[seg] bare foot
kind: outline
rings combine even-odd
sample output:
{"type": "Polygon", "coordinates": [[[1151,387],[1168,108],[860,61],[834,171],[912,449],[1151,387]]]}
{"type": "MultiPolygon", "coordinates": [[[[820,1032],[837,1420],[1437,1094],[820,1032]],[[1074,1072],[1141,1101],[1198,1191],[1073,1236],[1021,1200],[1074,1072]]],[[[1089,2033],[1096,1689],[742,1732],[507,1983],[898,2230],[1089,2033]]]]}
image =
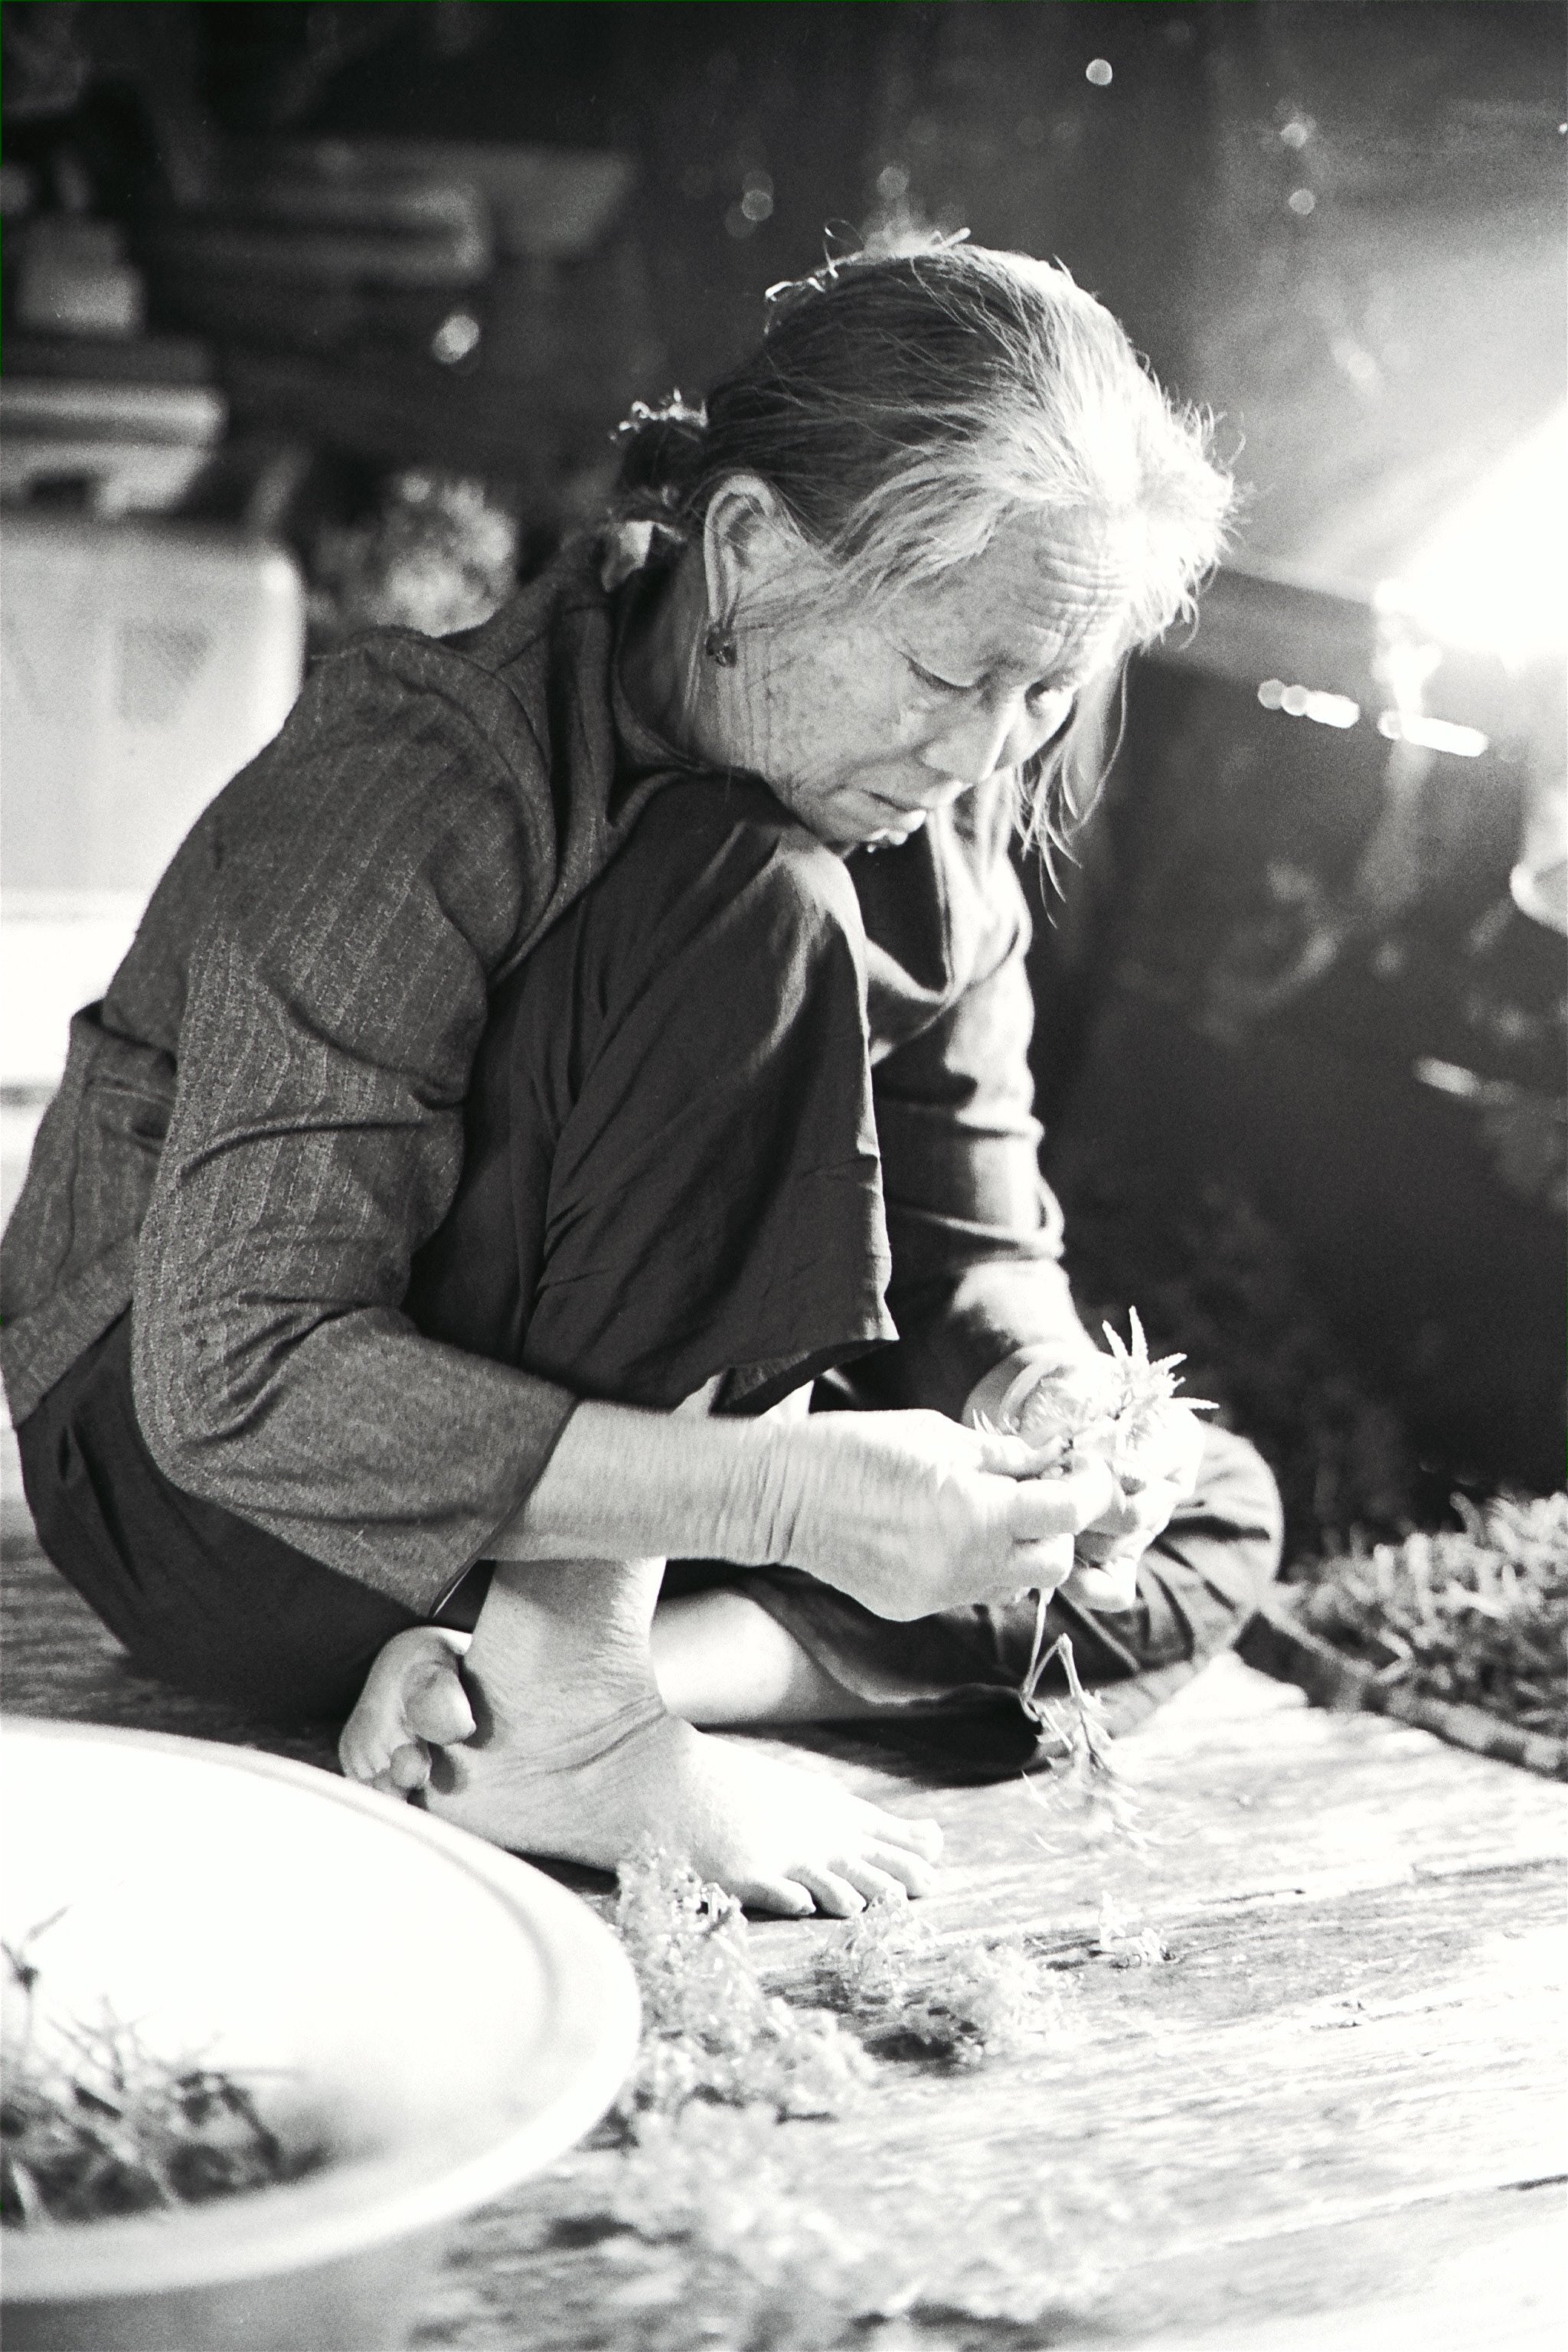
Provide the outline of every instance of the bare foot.
{"type": "Polygon", "coordinates": [[[793,1767],[705,1735],[666,1711],[647,1638],[663,1562],[622,1563],[561,1562],[498,1569],[472,1639],[440,1628],[420,1627],[395,1637],[378,1657],[339,1747],[345,1773],[391,1793],[422,1790],[430,1811],[509,1849],[611,1870],[649,1837],[748,1904],[791,1916],[853,1914],[875,1898],[927,1893],[942,1836],[933,1821],[910,1821],[858,1799],[826,1774],[793,1767]]]}
{"type": "Polygon", "coordinates": [[[466,1741],[475,1733],[475,1719],[458,1673],[458,1661],[468,1647],[468,1635],[433,1626],[420,1626],[394,1636],[377,1656],[360,1697],[339,1739],[339,1760],[346,1777],[390,1793],[411,1794],[429,1782],[431,1748],[466,1741]]]}
{"type": "Polygon", "coordinates": [[[554,1722],[489,1724],[479,1743],[452,1748],[438,1758],[425,1801],[435,1814],[510,1849],[613,1869],[644,1839],[651,1837],[749,1906],[791,1916],[849,1916],[877,1898],[928,1893],[942,1838],[937,1823],[896,1816],[860,1800],[826,1777],[747,1752],[738,1743],[709,1738],[665,1713],[655,1696],[565,1737],[558,1708],[547,1710],[554,1722]]]}
{"type": "Polygon", "coordinates": [[[877,1896],[927,1891],[942,1835],[934,1822],[907,1821],[857,1799],[828,1776],[780,1764],[731,1741],[709,1738],[668,1712],[658,1685],[648,1636],[664,1565],[656,1559],[619,1562],[562,1561],[497,1567],[461,1671],[478,1727],[472,1741],[444,1746],[436,1756],[425,1801],[432,1812],[510,1849],[614,1870],[640,1843],[652,1838],[744,1902],[795,1916],[819,1910],[847,1916],[877,1896]]]}

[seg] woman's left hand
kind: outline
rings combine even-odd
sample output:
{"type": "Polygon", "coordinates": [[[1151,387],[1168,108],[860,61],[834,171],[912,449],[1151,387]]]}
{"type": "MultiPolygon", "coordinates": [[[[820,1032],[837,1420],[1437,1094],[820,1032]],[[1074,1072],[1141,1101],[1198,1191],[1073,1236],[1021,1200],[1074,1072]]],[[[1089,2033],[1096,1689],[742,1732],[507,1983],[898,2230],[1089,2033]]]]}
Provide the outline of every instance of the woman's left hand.
{"type": "Polygon", "coordinates": [[[1047,1368],[1016,1402],[1007,1404],[1005,1424],[1041,1442],[1058,1434],[1071,1444],[1073,1460],[1091,1454],[1108,1463],[1117,1485],[1110,1507],[1074,1539],[1074,1570],[1062,1589],[1086,1607],[1121,1612],[1135,1605],[1137,1561],[1163,1531],[1176,1509],[1194,1492],[1204,1447],[1204,1429],[1194,1412],[1178,1396],[1143,1406],[1130,1437],[1119,1418],[1123,1377],[1114,1359],[1095,1351],[1047,1368]]]}
{"type": "Polygon", "coordinates": [[[1124,1610],[1134,1605],[1137,1563],[1164,1530],[1174,1512],[1195,1490],[1205,1433],[1198,1416],[1178,1398],[1156,1408],[1133,1455],[1112,1464],[1118,1491],[1109,1509],[1074,1541],[1075,1568],[1064,1589],[1068,1597],[1099,1611],[1124,1610]]]}

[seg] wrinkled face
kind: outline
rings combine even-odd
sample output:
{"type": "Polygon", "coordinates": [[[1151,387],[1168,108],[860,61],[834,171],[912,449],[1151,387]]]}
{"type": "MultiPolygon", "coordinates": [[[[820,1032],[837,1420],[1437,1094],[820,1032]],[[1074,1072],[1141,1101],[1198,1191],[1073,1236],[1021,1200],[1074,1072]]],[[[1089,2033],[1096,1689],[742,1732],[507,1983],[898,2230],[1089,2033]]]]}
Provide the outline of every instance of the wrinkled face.
{"type": "Polygon", "coordinates": [[[1002,525],[983,554],[928,588],[899,593],[857,612],[825,606],[804,578],[793,601],[787,576],[771,584],[764,625],[742,631],[746,759],[810,831],[834,847],[907,840],[930,814],[1000,772],[1015,770],[1049,744],[1068,724],[1079,687],[1122,651],[1128,598],[1126,575],[1102,541],[1019,516],[1002,525]]]}

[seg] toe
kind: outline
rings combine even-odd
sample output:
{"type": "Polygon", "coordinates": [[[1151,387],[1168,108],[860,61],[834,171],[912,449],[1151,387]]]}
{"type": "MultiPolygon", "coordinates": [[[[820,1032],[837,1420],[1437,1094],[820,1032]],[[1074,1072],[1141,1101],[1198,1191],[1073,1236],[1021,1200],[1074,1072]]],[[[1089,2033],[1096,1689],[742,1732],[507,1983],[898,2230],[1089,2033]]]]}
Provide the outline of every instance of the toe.
{"type": "Polygon", "coordinates": [[[430,1775],[430,1761],[428,1751],[420,1741],[403,1742],[394,1751],[386,1772],[394,1789],[408,1793],[427,1785],[430,1775]]]}
{"type": "Polygon", "coordinates": [[[440,1745],[458,1744],[472,1737],[477,1726],[455,1662],[433,1662],[409,1692],[405,1709],[407,1727],[422,1741],[440,1745]]]}
{"type": "Polygon", "coordinates": [[[881,1839],[889,1844],[911,1851],[929,1862],[935,1862],[941,1855],[944,1841],[941,1825],[931,1819],[911,1819],[879,1811],[877,1827],[881,1839]]]}
{"type": "Polygon", "coordinates": [[[344,1777],[364,1783],[373,1783],[378,1773],[385,1769],[388,1759],[384,1751],[378,1752],[370,1741],[351,1724],[339,1740],[338,1752],[340,1766],[344,1777]]]}
{"type": "Polygon", "coordinates": [[[868,1849],[866,1861],[896,1883],[892,1890],[895,1895],[926,1896],[934,1891],[938,1874],[934,1866],[900,1847],[878,1843],[868,1849]]]}
{"type": "Polygon", "coordinates": [[[857,1915],[867,1907],[867,1899],[847,1878],[836,1870],[813,1867],[800,1869],[795,1875],[814,1897],[818,1910],[830,1916],[846,1917],[857,1915]]]}
{"type": "Polygon", "coordinates": [[[740,1890],[744,1908],[788,1917],[805,1917],[810,1916],[816,1908],[812,1895],[805,1885],[789,1880],[758,1880],[740,1890]]]}
{"type": "Polygon", "coordinates": [[[845,1859],[840,1864],[840,1874],[862,1897],[866,1905],[900,1903],[905,1900],[908,1891],[901,1877],[879,1867],[868,1858],[845,1859]]]}

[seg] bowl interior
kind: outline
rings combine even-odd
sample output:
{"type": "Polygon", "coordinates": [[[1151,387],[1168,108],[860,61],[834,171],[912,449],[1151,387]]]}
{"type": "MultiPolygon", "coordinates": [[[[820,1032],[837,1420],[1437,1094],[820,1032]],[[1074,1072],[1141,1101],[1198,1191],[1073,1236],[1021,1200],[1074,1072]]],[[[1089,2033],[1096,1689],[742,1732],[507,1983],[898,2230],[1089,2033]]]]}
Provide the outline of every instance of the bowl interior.
{"type": "MultiPolygon", "coordinates": [[[[174,1738],[58,1727],[24,1727],[0,1738],[0,1818],[5,1819],[2,1933],[38,1970],[33,1999],[37,2031],[100,2019],[105,2005],[163,2057],[192,2057],[254,2081],[263,2110],[286,2137],[325,2139],[333,2177],[359,2165],[392,2168],[405,2183],[458,2169],[542,2123],[542,2161],[560,2151],[608,2101],[635,2039],[635,2002],[620,1953],[587,1908],[538,1874],[406,1809],[297,1764],[174,1738]]],[[[307,2198],[310,2180],[225,2208],[307,2198]]],[[[17,1990],[7,1985],[7,2028],[15,2028],[17,1990]]]]}

